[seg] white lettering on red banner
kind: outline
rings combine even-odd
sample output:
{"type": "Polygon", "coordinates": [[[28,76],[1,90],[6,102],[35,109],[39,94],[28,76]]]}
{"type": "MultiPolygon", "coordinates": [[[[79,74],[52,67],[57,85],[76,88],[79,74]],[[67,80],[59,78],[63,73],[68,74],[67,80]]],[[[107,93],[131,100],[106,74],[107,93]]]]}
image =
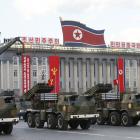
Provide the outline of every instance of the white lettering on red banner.
{"type": "Polygon", "coordinates": [[[42,44],[53,45],[57,45],[55,46],[60,45],[59,43],[59,39],[55,38],[49,38],[41,37],[43,38],[37,37],[21,37],[21,41],[26,44],[42,44]]]}
{"type": "Polygon", "coordinates": [[[140,48],[140,43],[128,42],[119,42],[111,41],[110,43],[110,47],[115,48],[136,48],[134,49],[139,48],[140,48]]]}
{"type": "Polygon", "coordinates": [[[22,85],[23,93],[26,93],[30,88],[30,56],[26,55],[22,55],[22,85]]]}

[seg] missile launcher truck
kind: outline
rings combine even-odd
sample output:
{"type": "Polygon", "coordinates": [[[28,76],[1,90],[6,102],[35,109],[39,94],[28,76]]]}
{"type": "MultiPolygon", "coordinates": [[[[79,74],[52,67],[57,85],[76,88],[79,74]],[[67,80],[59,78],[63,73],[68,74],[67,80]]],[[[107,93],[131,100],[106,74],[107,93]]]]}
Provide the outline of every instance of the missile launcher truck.
{"type": "MultiPolygon", "coordinates": [[[[140,119],[140,94],[133,92],[128,91],[124,93],[116,93],[112,91],[111,91],[109,92],[108,92],[100,94],[101,96],[101,100],[99,101],[97,106],[98,106],[97,110],[99,114],[99,116],[97,119],[97,124],[101,125],[106,124],[112,125],[115,126],[119,125],[128,126],[132,126],[137,125],[137,124],[140,119]]],[[[112,86],[109,84],[101,84],[99,85],[103,87],[106,86],[112,86]]]]}
{"type": "MultiPolygon", "coordinates": [[[[13,124],[17,123],[19,119],[16,117],[17,113],[17,110],[16,105],[14,101],[14,92],[12,91],[2,91],[4,92],[0,93],[0,133],[2,132],[6,134],[11,134],[13,128],[13,124]]],[[[18,42],[24,46],[24,45],[20,39],[20,37],[15,37],[17,38],[14,38],[10,41],[7,43],[0,44],[0,55],[2,54],[10,48],[14,43],[18,42]]],[[[24,48],[23,46],[22,53],[24,48]]]]}
{"type": "Polygon", "coordinates": [[[50,93],[53,89],[54,88],[47,85],[49,84],[43,83],[39,83],[32,87],[28,92],[26,92],[23,96],[25,100],[30,100],[31,102],[31,108],[28,108],[24,117],[29,127],[43,128],[44,127],[44,123],[47,122],[47,127],[50,129],[56,129],[65,130],[68,128],[68,124],[69,125],[71,129],[76,129],[79,125],[82,129],[86,129],[90,128],[91,120],[96,118],[100,115],[96,112],[96,99],[97,101],[99,97],[98,95],[100,94],[94,94],[97,92],[105,92],[106,89],[100,88],[102,89],[97,89],[95,86],[84,93],[80,95],[74,92],[61,92],[57,94],[51,93],[50,93]]]}
{"type": "Polygon", "coordinates": [[[7,134],[11,134],[13,128],[13,124],[14,124],[18,123],[19,119],[17,116],[17,110],[16,105],[14,99],[14,92],[12,91],[2,91],[4,92],[0,93],[0,133],[4,132],[2,133],[7,134]]]}

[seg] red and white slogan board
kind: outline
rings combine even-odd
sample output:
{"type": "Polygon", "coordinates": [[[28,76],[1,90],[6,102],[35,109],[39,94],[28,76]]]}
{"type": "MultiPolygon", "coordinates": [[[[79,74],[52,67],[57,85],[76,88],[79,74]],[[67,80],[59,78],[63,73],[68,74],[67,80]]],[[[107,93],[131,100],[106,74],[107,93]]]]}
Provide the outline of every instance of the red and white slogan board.
{"type": "Polygon", "coordinates": [[[31,81],[30,76],[30,62],[31,60],[29,55],[22,55],[22,89],[23,93],[26,93],[30,88],[30,79],[31,81]]]}
{"type": "Polygon", "coordinates": [[[48,83],[50,86],[54,86],[54,91],[53,89],[52,93],[58,93],[60,89],[60,75],[59,77],[60,69],[60,57],[58,56],[50,56],[48,57],[49,63],[49,68],[50,80],[49,78],[48,83]]]}
{"type": "Polygon", "coordinates": [[[123,42],[111,41],[110,43],[110,47],[113,48],[133,48],[134,49],[139,48],[140,50],[140,43],[128,42],[123,42]]]}
{"type": "Polygon", "coordinates": [[[57,46],[61,44],[59,44],[59,39],[57,38],[53,38],[39,37],[21,37],[21,41],[26,44],[42,44],[55,45],[57,46]]]}

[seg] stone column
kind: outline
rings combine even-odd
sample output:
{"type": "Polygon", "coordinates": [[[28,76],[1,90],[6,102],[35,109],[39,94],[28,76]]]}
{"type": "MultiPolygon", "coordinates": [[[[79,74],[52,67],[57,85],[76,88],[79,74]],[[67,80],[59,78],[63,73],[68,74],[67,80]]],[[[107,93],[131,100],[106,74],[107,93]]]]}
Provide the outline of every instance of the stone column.
{"type": "Polygon", "coordinates": [[[77,70],[77,59],[75,57],[74,62],[74,91],[77,92],[78,92],[78,83],[77,70]]]}
{"type": "Polygon", "coordinates": [[[59,60],[61,61],[60,66],[61,67],[60,70],[61,70],[60,73],[61,73],[60,76],[61,84],[61,88],[64,89],[65,87],[65,72],[64,74],[65,68],[65,63],[64,59],[59,60]]]}
{"type": "Polygon", "coordinates": [[[72,89],[74,88],[74,65],[73,67],[74,63],[74,60],[73,59],[69,59],[69,64],[70,62],[69,68],[70,66],[69,71],[70,69],[70,83],[71,87],[68,87],[72,89]]]}
{"type": "Polygon", "coordinates": [[[86,90],[86,60],[84,59],[82,59],[82,74],[83,86],[82,85],[83,89],[83,92],[87,91],[86,90]]]}
{"type": "Polygon", "coordinates": [[[1,59],[1,89],[4,89],[3,78],[3,74],[4,76],[3,71],[3,61],[1,59]]]}
{"type": "Polygon", "coordinates": [[[88,58],[86,61],[86,75],[87,87],[86,86],[87,89],[86,90],[90,88],[91,82],[91,78],[90,65],[90,60],[88,58]]]}
{"type": "Polygon", "coordinates": [[[94,67],[94,59],[91,58],[90,61],[90,70],[91,82],[91,87],[95,86],[94,85],[94,72],[95,74],[94,67]]]}
{"type": "Polygon", "coordinates": [[[65,84],[66,92],[69,92],[69,69],[68,62],[68,58],[65,58],[65,72],[64,70],[65,76],[65,84]]]}
{"type": "Polygon", "coordinates": [[[103,74],[102,67],[103,69],[102,64],[101,60],[100,59],[99,64],[99,83],[103,83],[103,74]]]}
{"type": "Polygon", "coordinates": [[[95,81],[94,79],[95,84],[98,84],[99,82],[99,63],[97,62],[99,62],[96,58],[95,61],[95,70],[94,68],[95,72],[95,81]]]}
{"type": "Polygon", "coordinates": [[[78,68],[77,72],[78,80],[78,92],[81,93],[82,91],[83,84],[82,73],[83,73],[82,70],[83,72],[82,65],[82,59],[77,59],[78,61],[78,68]]]}
{"type": "Polygon", "coordinates": [[[102,83],[107,83],[107,64],[106,60],[103,60],[102,63],[102,83]]]}
{"type": "Polygon", "coordinates": [[[110,67],[110,61],[108,60],[106,64],[107,68],[106,67],[107,73],[106,72],[107,77],[106,75],[107,79],[106,82],[109,83],[111,83],[111,79],[110,75],[111,71],[110,69],[111,65],[110,67]]]}
{"type": "Polygon", "coordinates": [[[7,89],[10,89],[10,84],[9,81],[10,83],[9,78],[10,80],[9,75],[9,60],[7,60],[7,73],[6,71],[7,75],[7,89]]]}
{"type": "Polygon", "coordinates": [[[110,68],[111,66],[110,73],[111,71],[111,75],[110,79],[112,84],[113,84],[113,80],[117,78],[118,77],[115,77],[114,71],[115,73],[114,68],[114,61],[112,60],[110,61],[111,65],[110,68]]]}
{"type": "Polygon", "coordinates": [[[140,92],[140,60],[137,60],[137,92],[140,92]]]}
{"type": "MultiPolygon", "coordinates": [[[[38,62],[36,62],[37,74],[37,84],[39,81],[39,75],[40,77],[39,72],[39,61],[38,63],[39,59],[37,57],[36,61],[38,62]]],[[[48,65],[49,65],[49,64],[48,63],[48,65]]],[[[49,76],[49,75],[48,74],[48,76],[49,76]]]]}

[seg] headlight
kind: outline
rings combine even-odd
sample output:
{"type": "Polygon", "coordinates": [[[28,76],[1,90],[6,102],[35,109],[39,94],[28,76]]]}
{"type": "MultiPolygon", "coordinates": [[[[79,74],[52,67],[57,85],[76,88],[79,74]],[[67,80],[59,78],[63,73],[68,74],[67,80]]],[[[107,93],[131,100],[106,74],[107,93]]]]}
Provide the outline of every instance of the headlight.
{"type": "Polygon", "coordinates": [[[66,110],[66,106],[64,104],[63,109],[64,113],[66,110]]]}
{"type": "Polygon", "coordinates": [[[130,109],[132,108],[132,104],[130,102],[128,105],[129,110],[130,109]]]}

